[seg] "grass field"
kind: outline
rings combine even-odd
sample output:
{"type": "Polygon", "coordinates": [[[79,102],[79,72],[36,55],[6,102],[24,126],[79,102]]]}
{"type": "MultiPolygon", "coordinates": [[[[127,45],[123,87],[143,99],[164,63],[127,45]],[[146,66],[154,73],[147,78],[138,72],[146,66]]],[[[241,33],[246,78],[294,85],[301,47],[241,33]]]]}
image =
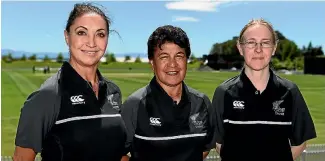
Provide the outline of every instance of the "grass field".
{"type": "MultiPolygon", "coordinates": [[[[2,114],[1,118],[2,128],[1,135],[2,139],[1,146],[1,155],[4,156],[12,155],[14,147],[14,140],[21,107],[26,98],[30,93],[38,88],[51,74],[36,73],[32,74],[30,64],[20,63],[22,64],[10,65],[6,65],[2,64],[1,79],[1,100],[2,114]]],[[[310,143],[325,143],[325,76],[297,75],[283,75],[283,77],[293,81],[298,85],[307,103],[316,127],[318,138],[311,141],[310,143]]],[[[114,65],[100,66],[104,76],[114,81],[121,89],[123,97],[123,100],[137,89],[147,84],[153,75],[148,67],[148,64],[136,65],[129,64],[127,65],[116,64],[114,65]],[[131,66],[134,70],[127,70],[131,66]]],[[[193,70],[194,66],[190,68],[186,78],[186,82],[188,85],[201,91],[208,95],[211,100],[215,88],[223,81],[239,73],[236,72],[199,72],[193,70]]]]}

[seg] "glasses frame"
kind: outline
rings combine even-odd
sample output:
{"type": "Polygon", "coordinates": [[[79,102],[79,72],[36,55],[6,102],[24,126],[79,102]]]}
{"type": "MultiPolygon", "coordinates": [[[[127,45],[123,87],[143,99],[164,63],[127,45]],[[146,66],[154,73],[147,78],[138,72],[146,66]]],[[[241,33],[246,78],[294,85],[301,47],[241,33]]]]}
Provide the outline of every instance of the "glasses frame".
{"type": "Polygon", "coordinates": [[[263,48],[274,48],[272,47],[276,46],[277,42],[279,41],[276,41],[276,43],[272,43],[271,46],[262,46],[264,45],[262,44],[266,42],[257,42],[255,40],[255,43],[253,47],[249,46],[248,45],[248,41],[246,40],[242,41],[241,40],[240,44],[245,46],[246,48],[253,49],[257,47],[257,45],[258,45],[263,48]]]}

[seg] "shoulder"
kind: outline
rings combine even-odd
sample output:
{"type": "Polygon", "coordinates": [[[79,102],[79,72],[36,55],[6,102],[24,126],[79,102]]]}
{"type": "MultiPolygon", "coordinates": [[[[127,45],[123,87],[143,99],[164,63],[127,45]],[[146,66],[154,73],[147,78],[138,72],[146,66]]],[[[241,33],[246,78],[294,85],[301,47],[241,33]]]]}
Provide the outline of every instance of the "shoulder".
{"type": "Polygon", "coordinates": [[[188,90],[188,92],[189,94],[199,98],[205,99],[203,98],[207,97],[205,94],[199,91],[198,90],[186,85],[186,87],[188,90]]]}
{"type": "Polygon", "coordinates": [[[55,74],[51,76],[43,82],[39,89],[40,90],[52,90],[54,91],[58,89],[60,81],[61,71],[60,69],[59,71],[55,73],[55,74]]]}
{"type": "Polygon", "coordinates": [[[59,94],[59,90],[60,78],[61,70],[60,70],[53,75],[48,78],[41,84],[40,88],[33,92],[29,97],[39,95],[44,95],[48,97],[47,99],[56,98],[53,96],[57,96],[59,94]]]}
{"type": "Polygon", "coordinates": [[[134,92],[129,96],[128,97],[126,100],[126,102],[133,101],[140,101],[146,97],[150,92],[151,91],[149,87],[149,85],[147,85],[145,86],[140,88],[134,92]]]}
{"type": "Polygon", "coordinates": [[[26,109],[35,110],[40,112],[40,110],[45,111],[50,110],[52,106],[50,105],[54,105],[59,95],[59,85],[60,75],[60,71],[58,71],[58,72],[51,76],[43,82],[39,89],[36,90],[30,94],[28,96],[26,100],[23,105],[23,108],[21,109],[26,109]]]}
{"type": "Polygon", "coordinates": [[[113,81],[108,79],[104,77],[103,76],[103,80],[105,84],[106,84],[109,91],[109,93],[121,93],[120,87],[114,82],[113,81]]]}
{"type": "Polygon", "coordinates": [[[211,104],[209,103],[211,102],[207,95],[202,92],[198,91],[198,90],[188,86],[186,86],[186,87],[188,91],[189,96],[190,94],[190,100],[191,98],[193,102],[193,98],[194,100],[201,99],[207,104],[211,104]]]}
{"type": "Polygon", "coordinates": [[[236,87],[237,84],[241,82],[240,79],[240,75],[236,75],[238,76],[235,76],[226,80],[216,87],[214,94],[213,98],[214,97],[218,97],[222,96],[230,89],[234,87],[236,87]]]}
{"type": "Polygon", "coordinates": [[[129,96],[127,98],[122,105],[121,111],[123,116],[125,113],[133,112],[131,113],[136,113],[136,112],[139,107],[140,102],[147,96],[150,90],[148,86],[148,85],[139,89],[134,92],[129,96]]]}
{"type": "Polygon", "coordinates": [[[276,74],[274,74],[275,80],[279,85],[285,88],[289,91],[294,91],[298,90],[298,86],[292,81],[288,79],[282,77],[276,74]]]}
{"type": "Polygon", "coordinates": [[[237,75],[233,77],[226,80],[220,84],[217,88],[218,90],[225,91],[230,88],[239,83],[240,81],[240,75],[237,75]]]}

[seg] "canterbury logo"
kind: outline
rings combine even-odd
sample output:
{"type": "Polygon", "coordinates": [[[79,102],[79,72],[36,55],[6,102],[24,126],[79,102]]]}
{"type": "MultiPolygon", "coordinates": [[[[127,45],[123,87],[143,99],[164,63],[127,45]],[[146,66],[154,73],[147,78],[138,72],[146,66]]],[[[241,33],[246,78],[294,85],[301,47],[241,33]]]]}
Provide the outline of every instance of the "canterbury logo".
{"type": "Polygon", "coordinates": [[[83,98],[82,97],[84,96],[80,95],[77,95],[79,96],[71,96],[70,99],[73,105],[78,104],[85,104],[85,102],[83,98]]]}
{"type": "Polygon", "coordinates": [[[149,121],[150,119],[150,125],[157,126],[161,126],[161,122],[160,121],[159,122],[160,118],[156,118],[150,117],[149,121]]]}
{"type": "Polygon", "coordinates": [[[244,101],[234,101],[233,104],[233,108],[236,109],[244,109],[244,101]]]}

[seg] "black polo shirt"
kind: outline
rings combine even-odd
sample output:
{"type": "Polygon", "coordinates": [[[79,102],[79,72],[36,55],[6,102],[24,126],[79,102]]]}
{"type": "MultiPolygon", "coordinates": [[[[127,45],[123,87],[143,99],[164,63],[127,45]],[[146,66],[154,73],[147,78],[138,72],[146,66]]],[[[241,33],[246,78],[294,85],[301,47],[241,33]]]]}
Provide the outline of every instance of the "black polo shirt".
{"type": "Polygon", "coordinates": [[[59,72],[50,78],[42,85],[40,89],[34,92],[29,96],[22,109],[17,132],[16,141],[16,145],[19,146],[32,149],[36,152],[42,152],[41,155],[44,161],[91,161],[120,161],[122,155],[124,151],[124,146],[126,138],[126,132],[124,124],[120,114],[121,98],[121,93],[118,86],[102,77],[99,71],[96,72],[99,77],[99,95],[98,100],[90,85],[91,84],[86,81],[71,67],[69,63],[65,62],[59,72]]]}
{"type": "Polygon", "coordinates": [[[213,133],[215,120],[210,101],[207,96],[185,85],[185,83],[181,84],[183,88],[181,100],[177,105],[168,95],[157,82],[155,76],[148,85],[138,90],[128,97],[122,106],[122,117],[126,123],[128,137],[126,146],[127,152],[131,152],[131,161],[202,161],[203,157],[203,152],[215,147],[215,142],[213,138],[213,133]]]}
{"type": "Polygon", "coordinates": [[[213,108],[216,108],[217,118],[217,143],[222,144],[221,151],[221,157],[223,161],[293,161],[291,150],[291,146],[297,146],[308,140],[316,137],[315,128],[306,104],[296,84],[286,79],[280,77],[270,70],[270,75],[266,89],[261,93],[255,88],[243,70],[241,74],[226,81],[219,86],[215,91],[212,103],[213,108]]]}

